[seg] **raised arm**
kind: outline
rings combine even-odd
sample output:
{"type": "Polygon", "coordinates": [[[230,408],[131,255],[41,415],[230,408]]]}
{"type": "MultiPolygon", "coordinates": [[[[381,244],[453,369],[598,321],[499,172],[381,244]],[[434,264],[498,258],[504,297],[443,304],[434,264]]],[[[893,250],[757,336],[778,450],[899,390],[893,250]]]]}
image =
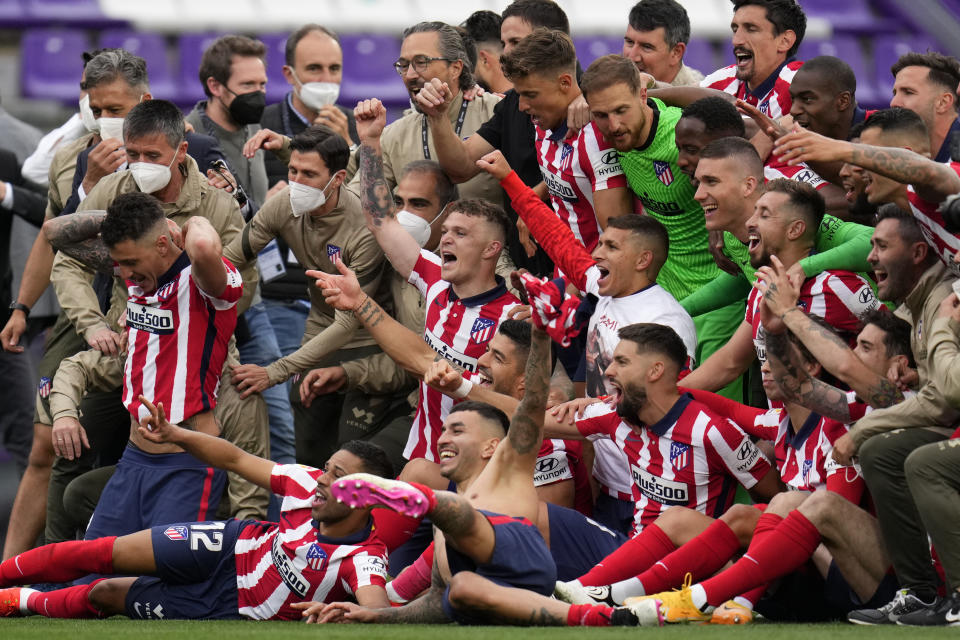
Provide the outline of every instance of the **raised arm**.
{"type": "Polygon", "coordinates": [[[167,421],[162,403],[155,407],[148,398],[140,395],[140,400],[152,415],[143,419],[138,430],[140,435],[148,441],[159,444],[170,443],[179,446],[195,457],[211,465],[239,475],[253,484],[271,490],[270,478],[275,463],[250,454],[221,438],[173,425],[167,421]]]}
{"type": "Polygon", "coordinates": [[[415,100],[428,120],[438,162],[454,183],[463,183],[480,172],[475,162],[482,156],[494,150],[493,146],[478,134],[474,134],[466,140],[462,140],[456,133],[450,119],[448,111],[455,97],[451,87],[435,78],[425,84],[418,93],[415,100]]]}
{"type": "Polygon", "coordinates": [[[113,262],[106,247],[99,236],[101,224],[106,215],[106,211],[85,211],[46,220],[42,228],[43,234],[53,248],[73,258],[94,270],[113,275],[113,262]]]}
{"type": "Polygon", "coordinates": [[[511,419],[507,437],[509,448],[516,457],[534,459],[539,451],[543,437],[544,416],[551,377],[551,340],[547,333],[534,322],[531,333],[531,346],[525,372],[525,390],[524,395],[511,419]]]}
{"type": "Polygon", "coordinates": [[[877,146],[834,140],[809,131],[795,130],[777,140],[774,151],[783,161],[793,164],[801,162],[847,162],[905,184],[912,185],[919,196],[929,202],[939,203],[949,195],[960,192],[960,176],[949,166],[935,161],[908,149],[877,146]]]}
{"type": "Polygon", "coordinates": [[[396,219],[393,196],[384,174],[383,159],[380,138],[386,123],[386,110],[379,100],[374,99],[361,102],[355,110],[357,129],[361,142],[358,152],[361,202],[368,227],[396,271],[406,279],[410,276],[420,253],[420,248],[416,241],[404,230],[396,219]]]}
{"type": "Polygon", "coordinates": [[[200,216],[193,216],[185,222],[182,228],[184,249],[190,259],[192,270],[192,275],[200,289],[212,297],[218,297],[223,294],[227,286],[227,270],[222,258],[222,243],[219,235],[207,219],[200,216]]]}

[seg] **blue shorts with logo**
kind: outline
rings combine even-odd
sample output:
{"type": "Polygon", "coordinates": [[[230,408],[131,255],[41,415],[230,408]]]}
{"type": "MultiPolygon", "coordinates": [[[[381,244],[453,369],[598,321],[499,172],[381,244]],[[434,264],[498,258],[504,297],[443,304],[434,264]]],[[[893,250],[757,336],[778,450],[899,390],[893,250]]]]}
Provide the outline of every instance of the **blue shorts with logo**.
{"type": "Polygon", "coordinates": [[[127,616],[136,619],[241,619],[239,612],[236,563],[234,550],[239,533],[244,527],[255,522],[231,520],[183,523],[151,527],[151,537],[157,570],[155,576],[137,578],[126,596],[125,605],[127,616]]]}
{"type": "MultiPolygon", "coordinates": [[[[542,536],[536,526],[524,518],[517,518],[480,510],[493,527],[495,538],[493,555],[489,562],[478,565],[466,555],[446,545],[447,561],[452,575],[464,571],[471,571],[499,585],[530,590],[543,595],[552,595],[557,575],[553,559],[542,536]]],[[[443,596],[443,610],[449,618],[461,624],[489,624],[489,616],[456,609],[449,603],[449,585],[443,596]]]]}
{"type": "Polygon", "coordinates": [[[550,552],[555,562],[558,580],[567,581],[578,578],[591,570],[608,555],[620,547],[629,538],[619,531],[614,531],[574,510],[547,502],[550,531],[550,552]]]}

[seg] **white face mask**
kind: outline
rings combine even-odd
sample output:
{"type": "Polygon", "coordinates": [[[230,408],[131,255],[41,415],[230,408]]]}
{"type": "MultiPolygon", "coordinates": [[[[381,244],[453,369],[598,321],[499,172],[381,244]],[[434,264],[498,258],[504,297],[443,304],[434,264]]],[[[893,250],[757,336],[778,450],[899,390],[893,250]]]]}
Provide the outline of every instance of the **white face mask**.
{"type": "Polygon", "coordinates": [[[432,220],[428,222],[424,219],[406,210],[401,210],[396,213],[397,220],[403,229],[415,239],[421,248],[424,248],[432,235],[432,224],[443,214],[443,210],[432,220]]]}
{"type": "Polygon", "coordinates": [[[297,93],[304,105],[315,111],[319,111],[322,107],[334,104],[339,97],[340,85],[336,83],[326,82],[314,82],[302,83],[291,67],[291,73],[299,86],[297,93]]]}
{"type": "Polygon", "coordinates": [[[325,192],[336,176],[334,175],[322,189],[303,184],[296,182],[289,182],[289,196],[293,216],[298,218],[304,214],[315,210],[323,206],[326,202],[326,196],[325,192]]]}
{"type": "Polygon", "coordinates": [[[100,135],[102,139],[114,138],[121,141],[123,140],[123,118],[106,117],[102,117],[98,119],[100,135]]]}
{"type": "Polygon", "coordinates": [[[100,123],[95,117],[89,105],[89,95],[84,95],[79,101],[79,110],[82,122],[87,131],[94,133],[100,131],[100,123]]]}
{"type": "Polygon", "coordinates": [[[171,168],[176,161],[177,153],[175,153],[169,165],[163,165],[145,162],[136,162],[129,165],[129,168],[140,191],[147,194],[152,194],[164,188],[169,184],[171,177],[171,168]]]}

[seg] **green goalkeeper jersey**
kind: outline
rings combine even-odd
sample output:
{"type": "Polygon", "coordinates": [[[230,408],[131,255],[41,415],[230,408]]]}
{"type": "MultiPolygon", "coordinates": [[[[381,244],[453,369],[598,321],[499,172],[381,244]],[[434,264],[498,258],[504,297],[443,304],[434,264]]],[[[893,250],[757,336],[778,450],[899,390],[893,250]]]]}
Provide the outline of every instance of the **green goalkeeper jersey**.
{"type": "Polygon", "coordinates": [[[651,98],[647,100],[653,111],[650,135],[643,145],[620,155],[620,162],[632,190],[642,205],[644,212],[658,220],[666,227],[669,237],[669,256],[657,277],[657,282],[679,301],[714,279],[720,273],[709,250],[708,238],[703,211],[693,196],[695,191],[687,176],[680,171],[676,164],[678,153],[675,142],[675,126],[681,115],[681,109],[667,106],[659,99],[651,98]]]}

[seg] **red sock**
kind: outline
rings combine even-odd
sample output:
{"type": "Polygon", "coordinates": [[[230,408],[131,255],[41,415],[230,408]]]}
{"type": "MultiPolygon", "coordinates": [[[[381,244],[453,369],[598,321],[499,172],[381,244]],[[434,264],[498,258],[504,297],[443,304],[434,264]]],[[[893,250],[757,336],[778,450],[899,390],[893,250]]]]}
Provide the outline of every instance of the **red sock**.
{"type": "Polygon", "coordinates": [[[96,618],[100,616],[100,612],[91,605],[88,598],[90,592],[95,585],[103,579],[99,579],[90,584],[80,585],[54,591],[33,593],[28,597],[27,607],[32,613],[52,618],[96,618]]]}
{"type": "Polygon", "coordinates": [[[567,617],[567,626],[596,626],[605,627],[610,626],[610,622],[613,611],[612,607],[604,605],[571,605],[567,617]]]}
{"type": "Polygon", "coordinates": [[[113,546],[116,536],[86,541],[70,541],[47,545],[27,551],[0,563],[0,587],[4,587],[41,582],[67,582],[92,573],[109,574],[114,573],[112,557],[113,546]]]}
{"type": "Polygon", "coordinates": [[[667,535],[655,523],[645,526],[640,533],[626,542],[587,573],[580,577],[579,581],[586,586],[608,585],[636,575],[644,571],[676,548],[667,535]]]}
{"type": "MultiPolygon", "coordinates": [[[[765,512],[760,518],[756,524],[751,542],[747,552],[749,554],[751,550],[769,536],[783,520],[783,517],[776,514],[765,512]]],[[[751,603],[754,607],[770,585],[765,583],[737,597],[751,603]]]]}
{"type": "Polygon", "coordinates": [[[374,520],[377,536],[386,546],[387,550],[391,552],[409,540],[416,531],[422,518],[415,518],[401,514],[390,509],[372,509],[371,514],[374,520]]]}
{"type": "Polygon", "coordinates": [[[808,560],[820,542],[821,537],[815,526],[796,509],[788,515],[775,529],[749,548],[747,553],[729,569],[701,583],[706,594],[708,605],[717,606],[736,596],[795,570],[808,560]]]}
{"type": "Polygon", "coordinates": [[[409,484],[424,494],[428,501],[429,507],[427,513],[428,515],[436,506],[436,498],[433,489],[426,485],[414,482],[409,482],[409,484]]]}
{"type": "Polygon", "coordinates": [[[645,594],[658,593],[680,585],[688,572],[692,574],[694,581],[698,581],[703,578],[711,575],[722,567],[740,547],[740,542],[731,528],[723,520],[715,520],[706,530],[659,561],[638,577],[643,585],[645,594]]]}

